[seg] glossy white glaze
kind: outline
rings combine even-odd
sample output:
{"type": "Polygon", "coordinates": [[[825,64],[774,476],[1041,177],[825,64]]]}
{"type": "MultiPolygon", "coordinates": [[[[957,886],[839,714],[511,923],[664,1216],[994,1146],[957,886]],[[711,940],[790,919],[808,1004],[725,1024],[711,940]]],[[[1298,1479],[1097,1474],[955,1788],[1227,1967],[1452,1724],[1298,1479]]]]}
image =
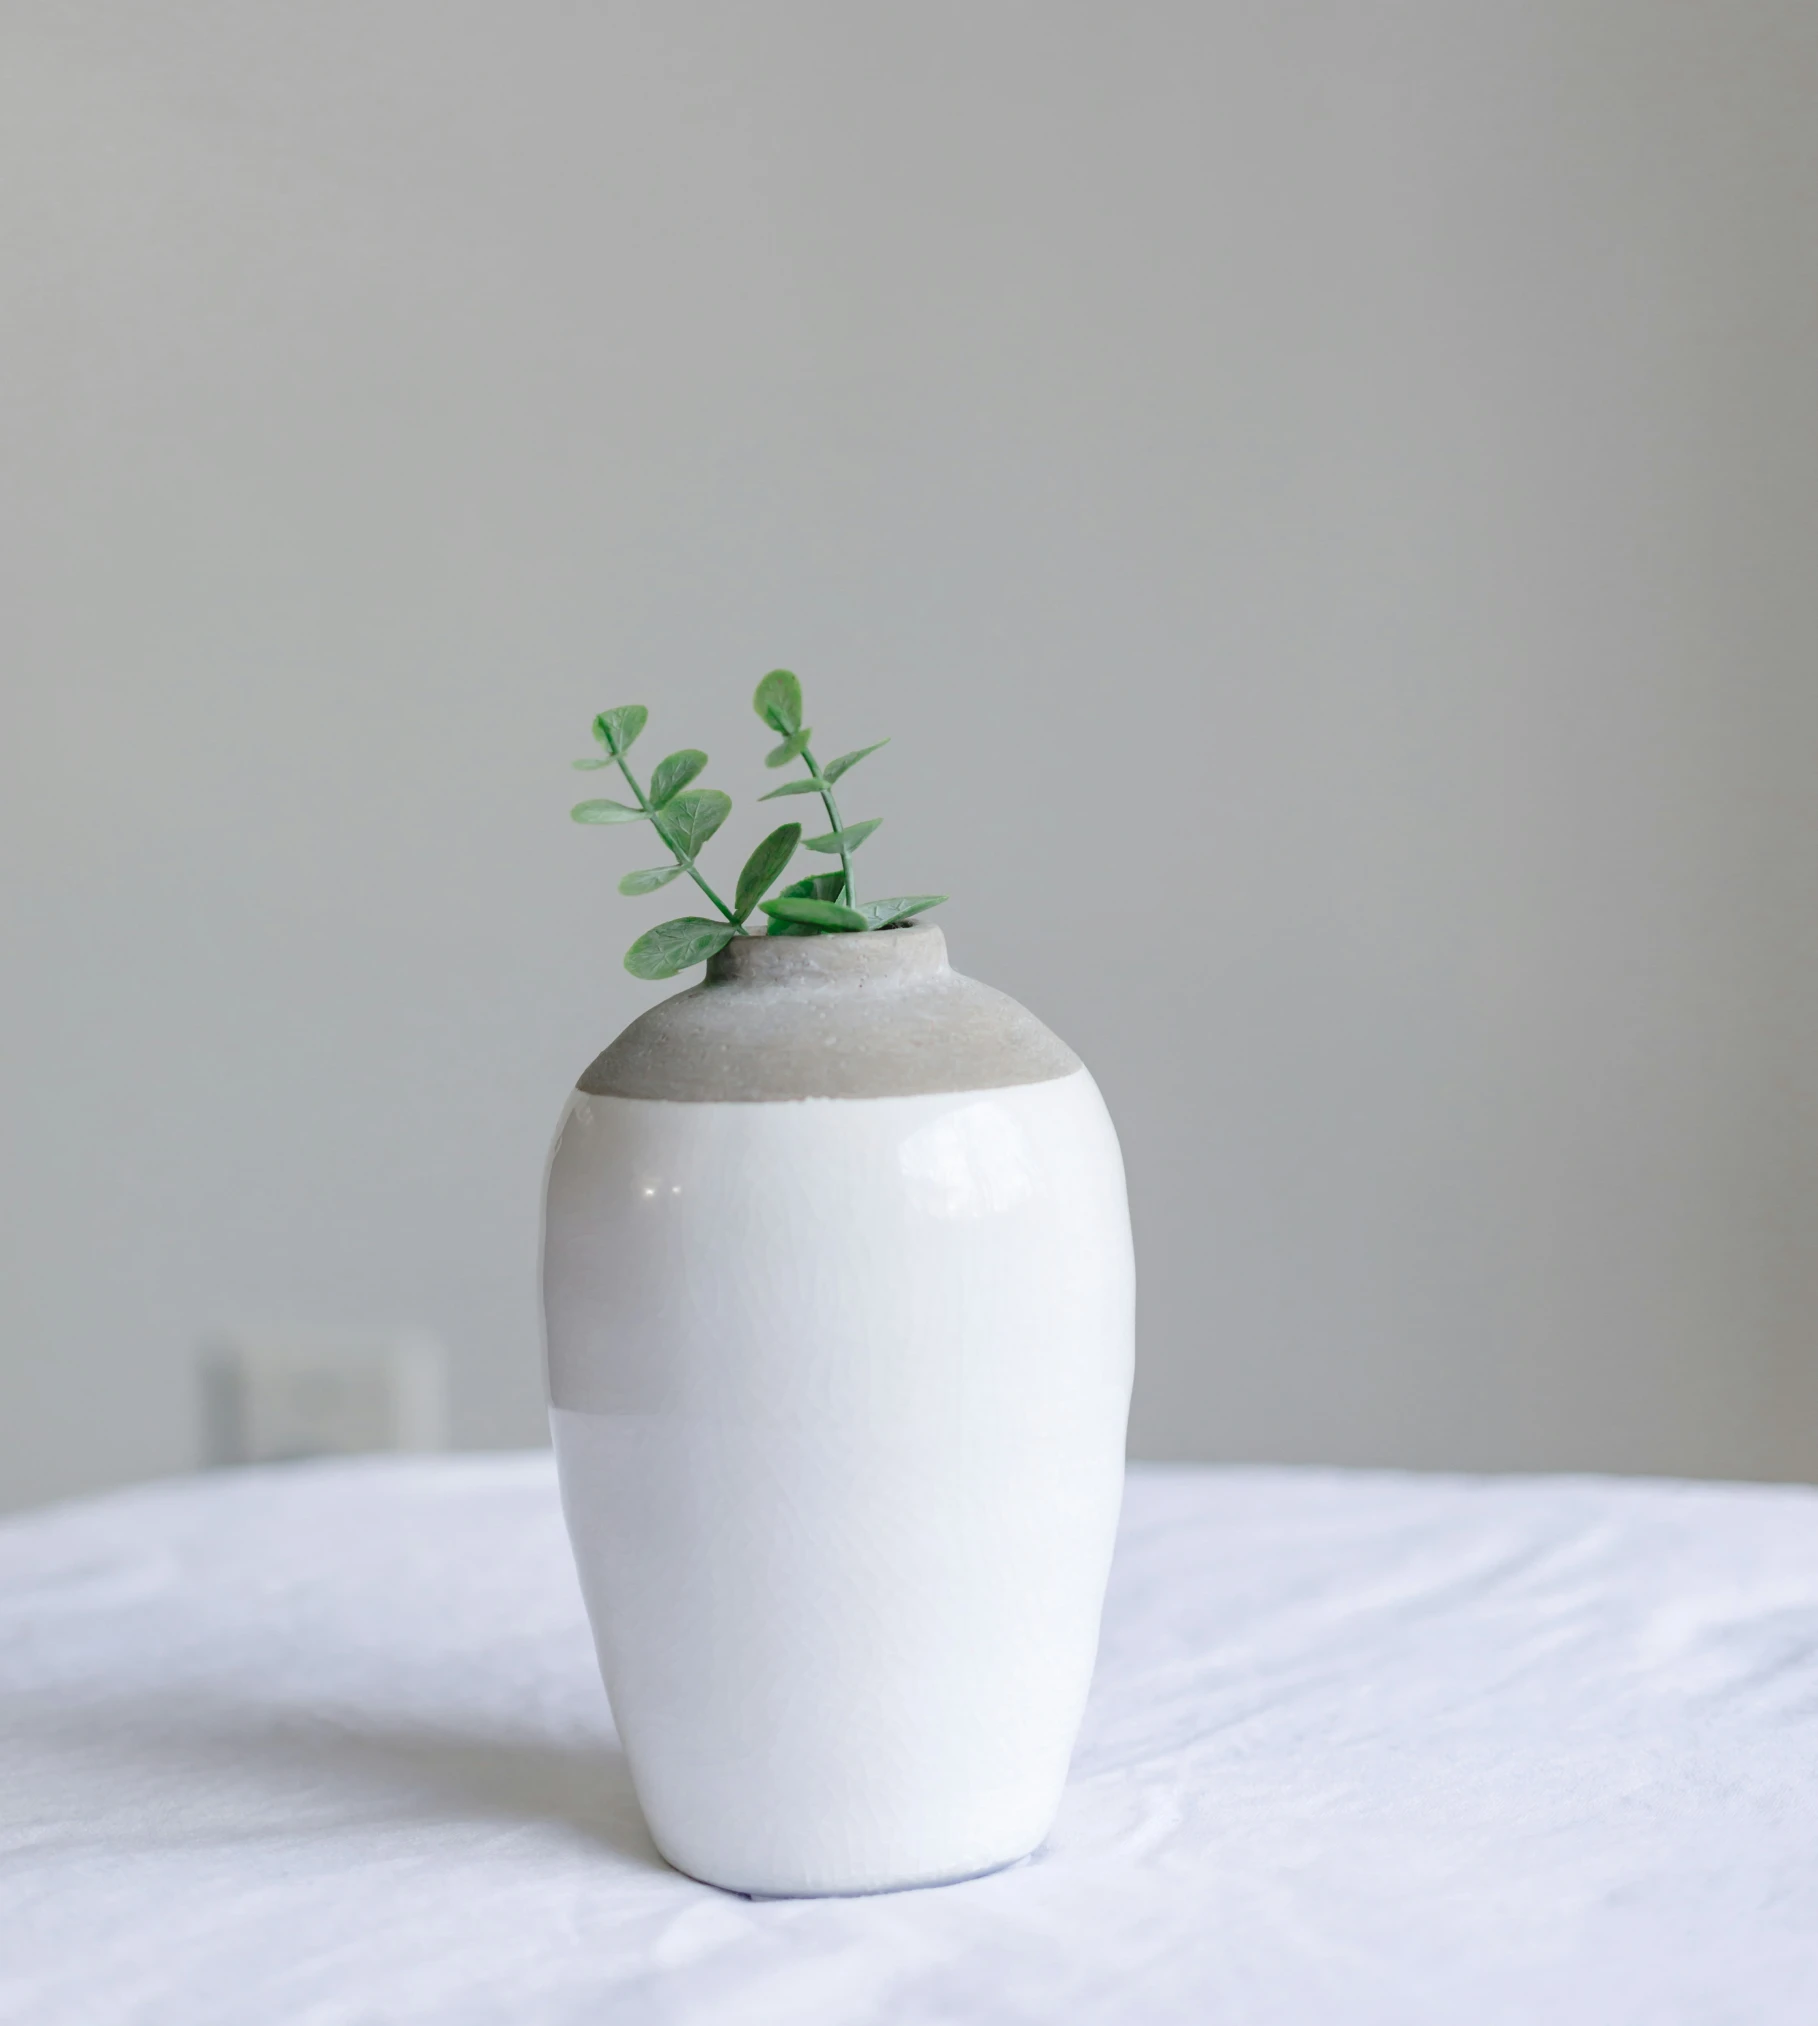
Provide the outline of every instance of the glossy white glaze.
{"type": "Polygon", "coordinates": [[[1121,1487],[1132,1352],[1133,1271],[1121,1158],[1098,1088],[1083,1071],[1005,1089],[884,1098],[692,1103],[574,1094],[551,1155],[544,1243],[545,1310],[554,1432],[565,1506],[608,1693],[654,1838],[678,1869],[755,1895],[863,1892],[965,1876],[1016,1860],[1040,1844],[1056,1810],[1090,1675],[1121,1487]]]}

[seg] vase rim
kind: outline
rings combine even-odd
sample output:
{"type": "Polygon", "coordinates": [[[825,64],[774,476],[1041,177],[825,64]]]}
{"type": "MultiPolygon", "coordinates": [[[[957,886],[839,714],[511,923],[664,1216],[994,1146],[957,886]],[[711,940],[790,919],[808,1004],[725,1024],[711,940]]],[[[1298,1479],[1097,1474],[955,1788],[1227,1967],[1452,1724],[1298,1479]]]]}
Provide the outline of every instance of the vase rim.
{"type": "Polygon", "coordinates": [[[945,936],[936,924],[913,922],[900,926],[859,932],[835,932],[809,936],[740,935],[707,960],[707,987],[730,985],[787,986],[866,986],[931,980],[949,972],[945,936]]]}

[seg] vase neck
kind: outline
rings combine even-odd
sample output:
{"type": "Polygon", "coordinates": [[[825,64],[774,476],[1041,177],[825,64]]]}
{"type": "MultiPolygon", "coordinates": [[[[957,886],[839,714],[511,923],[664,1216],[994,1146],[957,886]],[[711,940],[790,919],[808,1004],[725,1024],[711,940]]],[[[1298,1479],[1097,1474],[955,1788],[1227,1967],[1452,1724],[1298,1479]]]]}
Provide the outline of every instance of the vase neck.
{"type": "Polygon", "coordinates": [[[913,923],[900,928],[854,933],[831,933],[809,936],[739,936],[708,960],[706,977],[709,987],[727,984],[865,988],[932,981],[950,974],[943,932],[933,924],[913,923]]]}

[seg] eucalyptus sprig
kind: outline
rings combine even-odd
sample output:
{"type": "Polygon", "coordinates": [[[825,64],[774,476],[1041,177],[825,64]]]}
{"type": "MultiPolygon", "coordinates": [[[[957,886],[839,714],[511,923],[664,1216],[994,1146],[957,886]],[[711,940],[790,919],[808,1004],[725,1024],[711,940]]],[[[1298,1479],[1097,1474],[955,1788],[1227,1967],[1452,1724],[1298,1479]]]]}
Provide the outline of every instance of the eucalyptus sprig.
{"type": "Polygon", "coordinates": [[[699,869],[698,854],[725,822],[733,804],[723,791],[689,786],[707,768],[708,756],[697,749],[682,749],[659,762],[645,791],[625,757],[647,723],[648,710],[640,704],[603,711],[592,724],[605,755],[575,761],[577,769],[590,770],[616,765],[633,797],[635,806],[607,799],[586,800],[572,808],[573,821],[600,826],[649,821],[673,856],[671,864],[628,873],[619,881],[620,892],[632,897],[654,891],[686,872],[724,919],[687,917],[663,923],[637,939],[625,955],[626,968],[637,976],[654,980],[670,977],[709,957],[740,933],[753,907],[786,868],[801,838],[801,824],[786,824],[771,832],[750,856],[740,874],[733,905],[728,906],[699,869]]]}
{"type": "Polygon", "coordinates": [[[835,799],[834,786],[850,769],[889,742],[887,738],[840,756],[820,767],[811,747],[812,730],[803,724],[803,694],[799,680],[791,671],[772,670],[759,683],[752,702],[757,714],[782,740],[766,757],[766,765],[774,770],[799,759],[808,770],[805,778],[792,780],[760,798],[763,802],[800,794],[818,794],[831,827],[827,834],[803,840],[803,849],[839,857],[841,873],[813,875],[790,886],[777,899],[763,902],[772,935],[853,932],[890,927],[942,902],[946,896],[900,896],[861,905],[857,898],[851,857],[882,822],[880,818],[845,824],[835,799]]]}
{"type": "Polygon", "coordinates": [[[671,854],[672,863],[625,874],[618,886],[628,897],[651,893],[687,873],[722,918],[684,917],[661,923],[634,941],[623,961],[632,975],[651,980],[667,979],[707,959],[746,930],[745,923],[760,902],[772,936],[883,930],[938,904],[945,896],[907,896],[859,904],[853,886],[852,855],[882,819],[843,825],[832,790],[842,775],[888,740],[817,766],[803,725],[801,687],[795,675],[779,669],[763,678],[753,706],[784,742],[766,760],[774,768],[801,757],[809,774],[759,799],[803,793],[818,793],[833,829],[804,843],[801,823],[783,824],[761,840],[740,872],[730,907],[699,868],[699,854],[731,814],[731,798],[720,790],[692,786],[708,765],[707,754],[688,747],[660,761],[644,788],[626,758],[648,721],[646,706],[622,706],[596,715],[592,730],[604,753],[573,762],[582,771],[616,766],[633,798],[631,804],[603,798],[582,801],[570,813],[579,824],[609,825],[649,822],[671,854]],[[798,846],[840,858],[841,871],[800,879],[772,901],[763,898],[785,871],[798,846]]]}

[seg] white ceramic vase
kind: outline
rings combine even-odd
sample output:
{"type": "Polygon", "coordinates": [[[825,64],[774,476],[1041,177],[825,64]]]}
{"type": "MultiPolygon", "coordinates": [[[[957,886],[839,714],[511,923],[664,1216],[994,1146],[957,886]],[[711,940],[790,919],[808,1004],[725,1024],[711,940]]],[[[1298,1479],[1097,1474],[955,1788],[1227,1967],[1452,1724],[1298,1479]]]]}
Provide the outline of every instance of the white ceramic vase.
{"type": "Polygon", "coordinates": [[[1119,1145],[1095,1083],[1069,1050],[1014,1002],[950,971],[940,930],[923,925],[870,934],[739,939],[711,962],[707,982],[644,1014],[593,1065],[568,1103],[549,1163],[542,1276],[552,1420],[565,1511],[607,1689],[638,1796],[663,1856],[696,1878],[752,1895],[860,1893],[958,1879],[1014,1862],[1040,1845],[1055,1815],[1091,1672],[1121,1487],[1132,1352],[1133,1269],[1119,1145]]]}

